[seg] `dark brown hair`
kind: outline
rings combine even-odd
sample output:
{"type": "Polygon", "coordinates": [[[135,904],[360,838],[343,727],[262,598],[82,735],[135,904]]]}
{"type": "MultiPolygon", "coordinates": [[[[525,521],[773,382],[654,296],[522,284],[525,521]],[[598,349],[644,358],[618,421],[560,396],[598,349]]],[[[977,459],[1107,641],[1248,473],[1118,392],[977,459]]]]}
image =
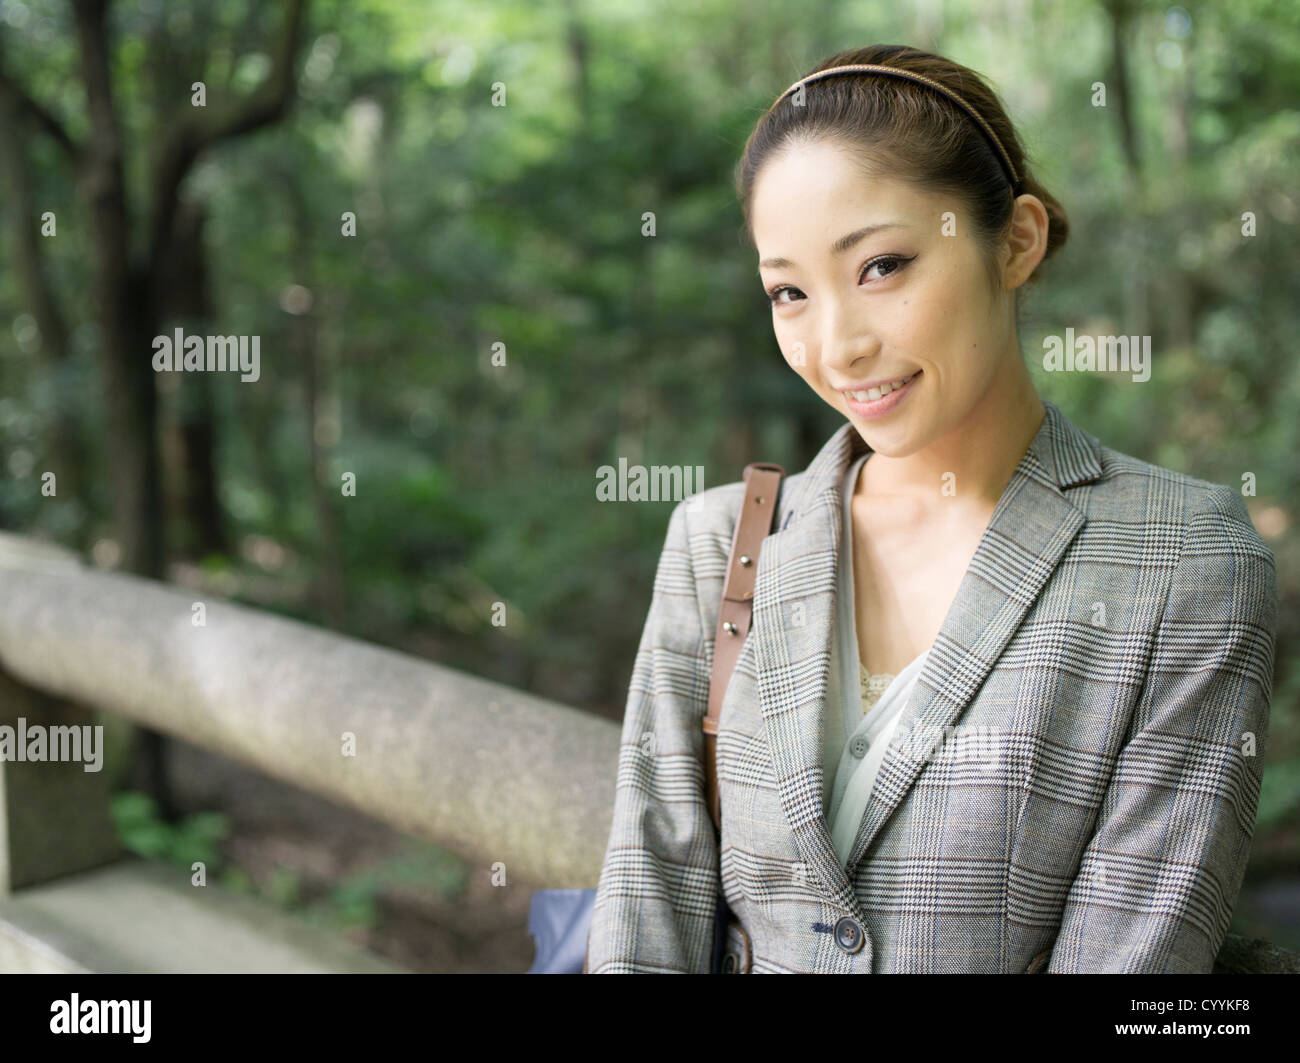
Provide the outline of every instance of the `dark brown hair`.
{"type": "MultiPolygon", "coordinates": [[[[756,177],[766,162],[785,149],[828,137],[853,147],[866,174],[900,176],[927,191],[952,194],[967,206],[972,236],[979,247],[991,280],[996,280],[994,249],[1009,230],[1014,200],[1012,182],[995,147],[970,115],[936,89],[901,78],[874,73],[846,73],[815,80],[804,87],[804,106],[793,106],[789,95],[763,115],[750,136],[734,173],[748,238],[753,245],[752,200],[756,177]]],[[[982,116],[1003,146],[1020,179],[1020,193],[1034,195],[1043,202],[1050,220],[1044,263],[1066,242],[1070,225],[1063,207],[1030,172],[1019,138],[995,92],[974,71],[945,58],[905,46],[875,45],[836,53],[802,76],[847,63],[888,65],[923,75],[956,93],[982,116]]],[[[1038,279],[1038,268],[1028,280],[1038,279]]]]}

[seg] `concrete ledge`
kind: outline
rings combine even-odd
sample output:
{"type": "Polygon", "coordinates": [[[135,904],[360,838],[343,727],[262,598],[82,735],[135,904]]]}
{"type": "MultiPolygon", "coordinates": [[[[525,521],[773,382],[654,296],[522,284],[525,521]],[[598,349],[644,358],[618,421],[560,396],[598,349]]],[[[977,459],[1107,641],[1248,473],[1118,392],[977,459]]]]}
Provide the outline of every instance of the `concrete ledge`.
{"type": "Polygon", "coordinates": [[[213,885],[192,887],[185,871],[132,858],[106,868],[70,876],[0,899],[0,973],[410,973],[327,932],[304,924],[263,903],[213,885]]]}
{"type": "Polygon", "coordinates": [[[0,666],[22,685],[170,734],[454,850],[484,869],[502,862],[512,875],[556,888],[596,886],[611,825],[620,725],[447,667],[193,591],[133,576],[84,568],[51,546],[0,533],[0,666]],[[197,604],[202,602],[204,623],[195,627],[197,604]]]}

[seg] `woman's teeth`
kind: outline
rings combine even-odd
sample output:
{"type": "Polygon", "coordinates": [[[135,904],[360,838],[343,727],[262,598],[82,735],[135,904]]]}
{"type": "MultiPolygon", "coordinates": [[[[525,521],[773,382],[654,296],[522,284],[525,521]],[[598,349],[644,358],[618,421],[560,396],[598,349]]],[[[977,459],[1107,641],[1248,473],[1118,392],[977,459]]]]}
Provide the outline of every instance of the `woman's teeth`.
{"type": "Polygon", "coordinates": [[[909,377],[877,387],[871,388],[865,391],[856,391],[846,392],[856,401],[862,402],[876,400],[904,386],[918,374],[914,373],[909,377]]]}

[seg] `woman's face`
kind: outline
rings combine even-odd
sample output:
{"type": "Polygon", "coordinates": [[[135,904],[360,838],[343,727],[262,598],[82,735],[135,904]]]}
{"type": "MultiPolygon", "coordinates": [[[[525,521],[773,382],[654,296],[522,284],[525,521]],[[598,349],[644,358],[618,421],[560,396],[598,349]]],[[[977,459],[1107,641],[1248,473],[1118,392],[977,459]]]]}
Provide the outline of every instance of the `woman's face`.
{"type": "Polygon", "coordinates": [[[992,292],[960,201],[920,191],[902,181],[865,177],[844,148],[823,140],[773,157],[762,169],[754,189],[751,216],[763,285],[773,299],[772,323],[783,356],[816,393],[850,420],[873,449],[893,458],[908,455],[951,432],[985,402],[997,407],[999,391],[1012,392],[1016,373],[1024,373],[1014,338],[1014,317],[1008,292],[992,292]],[[920,372],[887,409],[858,404],[843,390],[874,382],[902,380],[920,372]]]}

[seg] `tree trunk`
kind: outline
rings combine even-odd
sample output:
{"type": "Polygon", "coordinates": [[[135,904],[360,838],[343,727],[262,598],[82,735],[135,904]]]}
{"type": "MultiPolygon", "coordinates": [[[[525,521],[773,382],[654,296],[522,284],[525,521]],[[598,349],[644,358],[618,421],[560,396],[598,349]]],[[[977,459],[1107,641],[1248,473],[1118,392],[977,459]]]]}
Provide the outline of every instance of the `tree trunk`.
{"type": "Polygon", "coordinates": [[[1127,294],[1126,320],[1122,330],[1125,334],[1150,335],[1152,318],[1149,282],[1150,242],[1145,221],[1148,215],[1140,147],[1130,83],[1128,49],[1135,11],[1134,0],[1105,0],[1104,7],[1110,19],[1112,93],[1107,101],[1116,117],[1121,149],[1130,183],[1138,208],[1136,213],[1140,223],[1135,234],[1136,246],[1128,261],[1124,287],[1127,294]]]}
{"type": "Polygon", "coordinates": [[[100,329],[100,352],[108,412],[108,449],[113,458],[109,463],[115,517],[121,543],[121,566],[125,571],[162,579],[165,567],[158,451],[156,443],[157,405],[152,366],[152,341],[158,330],[148,284],[131,259],[131,231],[125,184],[122,141],[113,98],[104,0],[77,0],[74,13],[90,125],[79,186],[89,214],[92,287],[100,329]]]}
{"type": "MultiPolygon", "coordinates": [[[[196,559],[212,553],[229,554],[230,548],[219,498],[215,455],[217,434],[213,396],[214,384],[209,374],[179,374],[175,409],[176,423],[168,426],[173,445],[164,452],[173,454],[175,465],[168,479],[176,486],[175,512],[187,533],[185,550],[196,559]]],[[[178,209],[166,267],[160,279],[166,323],[179,322],[199,335],[209,333],[214,314],[203,236],[205,213],[201,205],[186,201],[178,209]]]]}

